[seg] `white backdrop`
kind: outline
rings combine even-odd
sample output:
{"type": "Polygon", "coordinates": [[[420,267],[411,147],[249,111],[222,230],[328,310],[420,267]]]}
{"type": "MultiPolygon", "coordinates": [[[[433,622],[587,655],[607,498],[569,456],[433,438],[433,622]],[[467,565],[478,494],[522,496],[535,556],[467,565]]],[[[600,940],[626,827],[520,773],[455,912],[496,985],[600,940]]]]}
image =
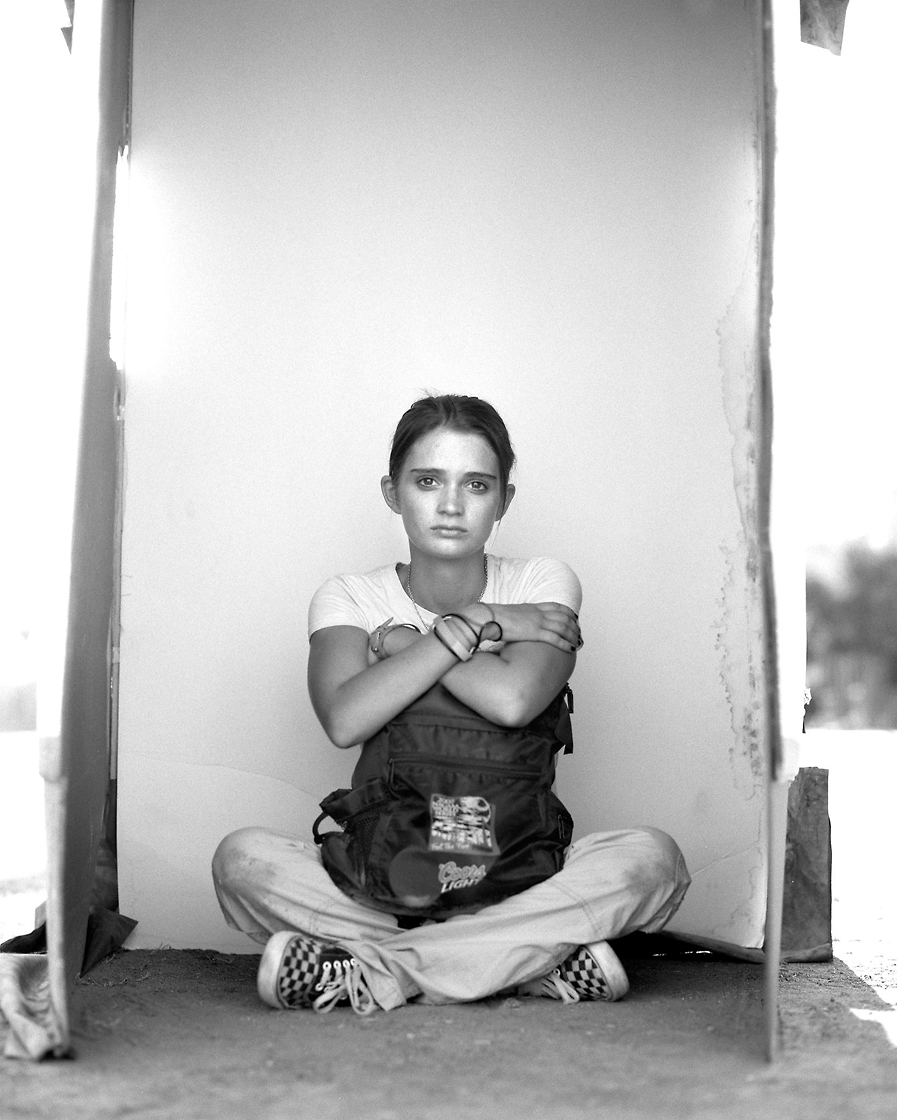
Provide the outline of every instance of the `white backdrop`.
{"type": "Polygon", "coordinates": [[[306,603],[326,576],[405,558],[398,522],[378,497],[392,430],[401,412],[425,389],[481,394],[504,414],[520,457],[517,498],[491,550],[511,555],[554,555],[571,563],[584,583],[584,647],[574,676],[576,753],[562,762],[559,786],[580,832],[645,822],[670,830],[684,848],[695,882],[672,929],[741,946],[761,945],[765,895],[761,622],[756,574],[755,381],[758,185],[755,3],[408,0],[315,3],[298,0],[139,0],[136,8],[128,298],[119,753],[119,868],[122,911],[140,921],[129,945],[255,949],[222,923],[207,865],[221,835],[250,822],[308,832],[321,796],[347,781],[356,755],[329,746],[305,695],[306,603]]]}

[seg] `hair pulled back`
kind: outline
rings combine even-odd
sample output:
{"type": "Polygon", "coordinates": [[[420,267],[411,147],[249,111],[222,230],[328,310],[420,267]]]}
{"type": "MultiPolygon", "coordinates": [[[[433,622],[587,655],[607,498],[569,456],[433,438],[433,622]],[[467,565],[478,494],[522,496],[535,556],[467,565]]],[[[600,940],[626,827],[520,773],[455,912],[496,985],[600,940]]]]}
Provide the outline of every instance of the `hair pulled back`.
{"type": "Polygon", "coordinates": [[[486,401],[476,397],[452,394],[425,396],[415,402],[401,417],[393,437],[389,462],[389,476],[393,483],[397,483],[406,458],[414,443],[420,438],[441,427],[480,435],[489,445],[495,454],[498,462],[502,496],[506,493],[511,470],[515,461],[515,455],[505,423],[494,407],[486,401]]]}

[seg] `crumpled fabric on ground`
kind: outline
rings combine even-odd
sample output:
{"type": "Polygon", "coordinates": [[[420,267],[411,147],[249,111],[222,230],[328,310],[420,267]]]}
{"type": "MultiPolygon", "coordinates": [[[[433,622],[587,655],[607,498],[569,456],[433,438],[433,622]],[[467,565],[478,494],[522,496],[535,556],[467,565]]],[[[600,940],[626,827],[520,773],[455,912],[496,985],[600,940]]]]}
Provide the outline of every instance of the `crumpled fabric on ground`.
{"type": "MultiPolygon", "coordinates": [[[[79,975],[84,976],[95,966],[119,948],[137,925],[137,921],[112,911],[94,907],[88,914],[84,954],[79,975]]],[[[45,920],[29,933],[13,937],[0,944],[0,954],[30,954],[45,953],[47,948],[46,925],[45,920]]]]}
{"type": "Polygon", "coordinates": [[[47,957],[43,955],[0,953],[0,1027],[5,1057],[38,1060],[48,1057],[64,1057],[67,1053],[51,1002],[47,957]]]}

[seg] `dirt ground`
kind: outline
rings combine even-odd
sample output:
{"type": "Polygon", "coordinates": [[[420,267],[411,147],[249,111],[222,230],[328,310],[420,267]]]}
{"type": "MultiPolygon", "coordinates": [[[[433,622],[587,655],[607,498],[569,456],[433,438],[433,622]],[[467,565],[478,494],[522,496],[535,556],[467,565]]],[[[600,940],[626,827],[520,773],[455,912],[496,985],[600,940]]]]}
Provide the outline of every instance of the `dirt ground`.
{"type": "MultiPolygon", "coordinates": [[[[99,965],[77,985],[72,1016],[77,1059],[38,1064],[0,1059],[0,1119],[69,1120],[294,1120],[579,1120],[583,1118],[694,1120],[891,1120],[897,1117],[897,900],[889,854],[894,850],[893,797],[897,771],[897,735],[867,741],[852,735],[848,752],[836,735],[829,746],[823,736],[810,763],[829,768],[834,857],[834,962],[783,966],[779,989],[779,1057],[769,1065],[764,1052],[763,968],[692,951],[654,957],[633,944],[624,960],[633,988],[622,1003],[565,1005],[545,999],[503,999],[446,1007],[411,1006],[361,1019],[345,1008],[322,1016],[307,1011],[275,1012],[260,1003],[254,989],[258,957],[198,951],[125,951],[99,965]]],[[[3,873],[0,877],[0,933],[6,936],[27,930],[44,882],[21,879],[29,868],[9,867],[8,877],[19,876],[4,912],[3,873]]]]}
{"type": "Polygon", "coordinates": [[[122,952],[99,965],[77,985],[74,1014],[76,1061],[0,1063],[0,1116],[76,1120],[104,1120],[112,1117],[277,1120],[308,1117],[317,1120],[437,1120],[462,1117],[604,1118],[846,1120],[897,1117],[897,1050],[888,1038],[889,1017],[897,1013],[871,986],[897,988],[896,962],[883,957],[870,962],[866,980],[841,962],[784,965],[780,985],[780,1056],[772,1065],[764,1057],[762,967],[703,954],[625,956],[633,990],[622,1003],[565,1005],[547,999],[505,998],[449,1007],[412,1006],[363,1018],[342,1007],[324,1016],[308,1011],[275,1012],[260,1003],[253,987],[258,956],[163,950],[122,952]]]}

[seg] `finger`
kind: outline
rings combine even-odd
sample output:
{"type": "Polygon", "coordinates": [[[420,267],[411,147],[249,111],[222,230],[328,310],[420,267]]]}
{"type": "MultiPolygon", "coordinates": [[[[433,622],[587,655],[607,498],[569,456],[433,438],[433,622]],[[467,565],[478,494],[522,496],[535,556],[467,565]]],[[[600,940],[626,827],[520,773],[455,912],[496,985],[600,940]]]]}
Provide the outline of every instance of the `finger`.
{"type": "Polygon", "coordinates": [[[540,626],[545,629],[551,630],[559,633],[567,631],[573,631],[578,625],[575,620],[558,612],[543,613],[540,619],[540,626]]]}
{"type": "Polygon", "coordinates": [[[543,603],[533,604],[543,611],[560,612],[570,616],[576,618],[576,614],[568,605],[553,601],[548,601],[543,603]]]}
{"type": "Polygon", "coordinates": [[[553,630],[546,630],[540,640],[568,653],[575,653],[579,647],[578,643],[579,639],[575,635],[571,635],[553,630]]]}
{"type": "Polygon", "coordinates": [[[574,617],[560,614],[552,616],[544,616],[543,622],[546,626],[562,636],[574,642],[578,641],[581,633],[579,624],[574,617]]]}

